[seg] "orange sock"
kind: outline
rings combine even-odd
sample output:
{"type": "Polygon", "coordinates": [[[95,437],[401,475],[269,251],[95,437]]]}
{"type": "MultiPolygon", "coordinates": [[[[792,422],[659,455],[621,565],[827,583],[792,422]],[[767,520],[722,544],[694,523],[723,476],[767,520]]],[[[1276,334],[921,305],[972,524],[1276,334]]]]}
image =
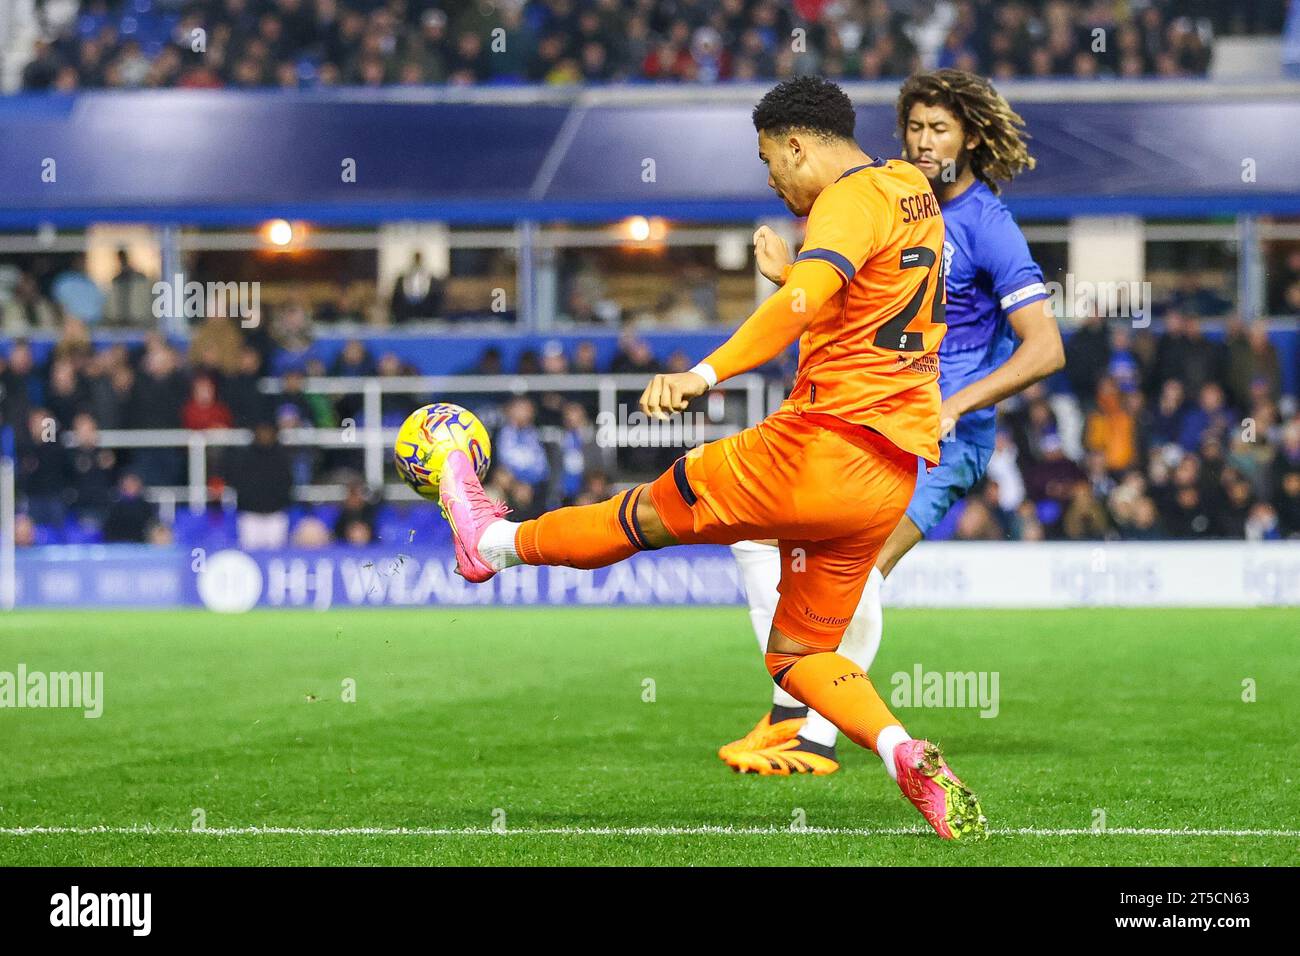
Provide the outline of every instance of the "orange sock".
{"type": "Polygon", "coordinates": [[[644,485],[600,503],[561,508],[520,524],[515,535],[515,547],[520,559],[531,565],[560,565],[583,569],[593,569],[607,566],[629,557],[638,551],[649,549],[635,516],[637,501],[644,490],[644,485]]]}
{"type": "Polygon", "coordinates": [[[860,666],[836,652],[817,652],[804,655],[769,653],[764,656],[768,670],[782,688],[829,720],[852,740],[861,746],[877,752],[876,743],[881,730],[891,725],[900,725],[900,721],[891,713],[860,666]]]}

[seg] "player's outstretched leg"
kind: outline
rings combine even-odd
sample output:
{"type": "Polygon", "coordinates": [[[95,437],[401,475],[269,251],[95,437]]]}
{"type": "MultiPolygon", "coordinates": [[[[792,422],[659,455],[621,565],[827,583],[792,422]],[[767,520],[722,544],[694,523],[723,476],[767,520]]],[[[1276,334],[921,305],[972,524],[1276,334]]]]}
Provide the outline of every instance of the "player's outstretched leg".
{"type": "Polygon", "coordinates": [[[523,564],[563,565],[585,570],[607,566],[648,548],[671,542],[660,528],[653,529],[660,536],[651,544],[636,506],[647,486],[642,485],[597,504],[563,508],[544,514],[540,518],[520,523],[504,519],[509,510],[488,498],[467,455],[456,450],[449,455],[440,477],[440,504],[453,532],[458,572],[468,580],[480,584],[507,567],[523,564]]]}
{"type": "MultiPolygon", "coordinates": [[[[883,702],[867,675],[849,659],[835,652],[806,650],[801,653],[770,649],[765,658],[770,673],[781,686],[832,721],[850,739],[880,756],[888,773],[940,837],[947,839],[980,838],[986,836],[985,821],[977,797],[949,770],[938,748],[926,740],[913,740],[883,702]]],[[[799,645],[775,629],[769,647],[792,648],[799,645]]]]}

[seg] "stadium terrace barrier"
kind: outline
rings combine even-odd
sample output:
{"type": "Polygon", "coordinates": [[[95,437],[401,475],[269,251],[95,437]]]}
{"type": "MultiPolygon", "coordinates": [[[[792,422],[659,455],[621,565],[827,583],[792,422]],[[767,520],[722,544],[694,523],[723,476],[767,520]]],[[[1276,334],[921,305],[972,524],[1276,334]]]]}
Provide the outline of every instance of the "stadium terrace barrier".
{"type": "MultiPolygon", "coordinates": [[[[202,607],[228,613],[277,608],[328,609],[336,608],[454,606],[743,605],[743,584],[727,547],[693,546],[637,554],[627,561],[596,571],[525,566],[506,570],[484,585],[470,585],[454,573],[454,554],[448,546],[426,548],[417,541],[397,551],[383,547],[247,552],[231,549],[207,553],[142,546],[52,546],[21,551],[16,560],[17,607],[202,607]]],[[[922,543],[889,578],[884,591],[886,606],[1046,608],[1083,607],[1239,607],[1300,605],[1300,549],[1292,543],[922,543]]],[[[737,634],[745,627],[738,609],[737,634]]]]}
{"type": "MultiPolygon", "coordinates": [[[[337,428],[298,428],[282,430],[281,441],[285,446],[359,450],[363,453],[365,482],[373,488],[383,488],[388,500],[420,500],[403,483],[385,483],[385,470],[398,429],[383,422],[382,406],[385,395],[411,396],[411,411],[422,399],[461,400],[467,395],[539,395],[547,392],[596,393],[598,405],[596,428],[606,421],[620,423],[637,413],[634,397],[644,390],[648,377],[642,374],[609,374],[601,375],[553,375],[398,377],[328,377],[304,379],[304,392],[334,396],[358,394],[364,399],[360,420],[337,428]],[[620,416],[620,395],[625,399],[620,416]]],[[[207,504],[207,453],[210,448],[247,446],[253,436],[249,429],[152,429],[144,430],[102,430],[99,434],[99,447],[112,449],[155,448],[180,448],[187,452],[188,485],[150,488],[149,499],[163,507],[163,518],[171,517],[179,500],[185,500],[192,511],[201,511],[207,504]]],[[[764,417],[784,397],[780,385],[749,373],[721,383],[712,394],[743,393],[745,402],[743,422],[708,421],[693,436],[702,441],[724,437],[764,417]]],[[[343,485],[299,485],[294,492],[299,501],[315,502],[341,500],[347,491],[343,485]]],[[[281,394],[284,386],[279,379],[263,379],[261,389],[268,394],[281,394]]],[[[542,428],[538,430],[544,442],[557,443],[562,435],[558,430],[542,428]]],[[[611,468],[614,451],[624,442],[597,445],[611,459],[604,464],[611,468]]],[[[76,436],[65,431],[63,440],[71,446],[76,436]]],[[[624,427],[616,434],[625,436],[629,427],[624,427]]]]}

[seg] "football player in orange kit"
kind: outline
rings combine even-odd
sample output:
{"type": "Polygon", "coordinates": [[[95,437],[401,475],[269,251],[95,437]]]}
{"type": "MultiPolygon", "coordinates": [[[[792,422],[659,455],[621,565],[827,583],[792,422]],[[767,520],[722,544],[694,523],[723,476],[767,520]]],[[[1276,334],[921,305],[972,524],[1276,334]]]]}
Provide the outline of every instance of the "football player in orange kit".
{"type": "Polygon", "coordinates": [[[848,738],[878,754],[891,777],[942,838],[984,836],[985,821],[976,798],[948,768],[937,746],[908,736],[859,666],[835,652],[881,548],[902,517],[914,491],[918,457],[937,464],[940,404],[937,351],[944,333],[943,222],[928,179],[909,162],[868,157],[853,140],[855,114],[849,98],[835,84],[817,77],[797,77],[766,93],[753,112],[761,160],[769,167],[768,183],[796,216],[808,216],[805,244],[778,290],[719,348],[688,372],[655,375],[640,399],[644,413],[665,420],[720,381],[765,364],[799,340],[799,369],[789,397],[770,417],[736,435],[694,448],[657,479],[598,504],[562,508],[521,523],[507,521],[505,507],[487,498],[466,455],[453,451],[440,476],[440,504],[452,527],[459,571],[468,581],[485,581],[503,568],[526,563],[596,569],[645,550],[678,544],[778,539],[781,558],[780,596],[767,645],[766,665],[778,685],[831,720],[848,738]]]}

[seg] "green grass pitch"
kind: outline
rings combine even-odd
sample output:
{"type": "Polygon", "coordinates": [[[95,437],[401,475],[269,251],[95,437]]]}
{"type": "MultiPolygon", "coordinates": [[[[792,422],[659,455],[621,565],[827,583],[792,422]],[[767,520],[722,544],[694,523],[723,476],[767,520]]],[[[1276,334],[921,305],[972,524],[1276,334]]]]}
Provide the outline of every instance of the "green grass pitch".
{"type": "Polygon", "coordinates": [[[105,712],[96,720],[70,710],[0,709],[0,865],[376,864],[1265,865],[1300,864],[1300,794],[1296,727],[1300,727],[1300,615],[1294,610],[887,611],[885,645],[872,674],[888,698],[893,673],[914,669],[999,673],[999,714],[986,720],[974,709],[905,708],[897,711],[912,733],[942,742],[955,769],[979,793],[995,834],[984,844],[946,844],[927,831],[873,757],[840,739],[844,768],[832,777],[759,778],[732,774],[714,755],[718,745],[746,731],[771,694],[743,608],[434,609],[393,611],[263,612],[227,617],[200,612],[13,612],[0,618],[0,671],[103,671],[105,712]],[[280,833],[228,832],[248,827],[285,829],[280,833]],[[342,700],[348,680],[355,682],[355,702],[342,700]],[[1106,833],[1089,832],[1103,813],[1106,833]],[[1242,700],[1250,680],[1256,700],[1242,700]]]}

